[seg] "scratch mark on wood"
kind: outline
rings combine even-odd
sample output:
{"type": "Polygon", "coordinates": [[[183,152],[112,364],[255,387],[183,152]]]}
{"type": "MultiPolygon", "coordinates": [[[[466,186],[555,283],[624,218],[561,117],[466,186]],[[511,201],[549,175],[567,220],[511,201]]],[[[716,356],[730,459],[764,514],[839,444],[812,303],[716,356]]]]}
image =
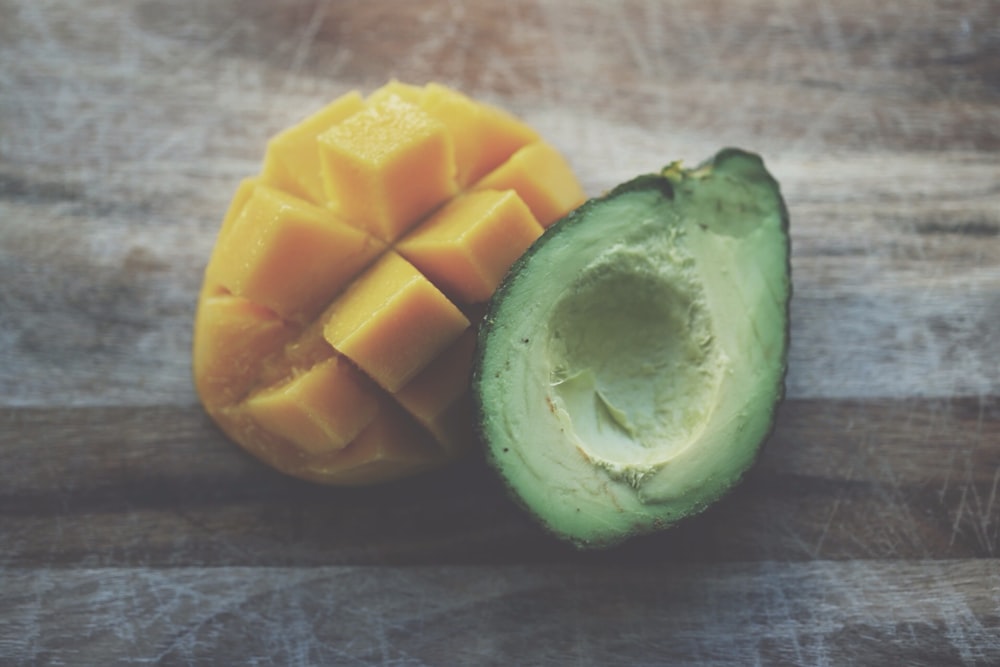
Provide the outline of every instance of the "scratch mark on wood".
{"type": "Polygon", "coordinates": [[[324,20],[327,12],[328,3],[323,0],[316,0],[309,18],[304,26],[296,44],[295,50],[289,68],[289,74],[294,77],[300,73],[309,56],[313,43],[324,20]]]}
{"type": "MultiPolygon", "coordinates": [[[[837,495],[832,504],[829,514],[813,549],[812,550],[812,558],[821,558],[823,546],[833,521],[841,506],[844,496],[847,491],[846,485],[838,491],[837,495]]],[[[853,477],[855,463],[853,459],[846,475],[846,479],[851,480],[853,477]]]]}
{"type": "Polygon", "coordinates": [[[652,61],[648,56],[648,46],[640,37],[634,28],[633,23],[641,25],[656,25],[651,22],[644,22],[641,16],[633,16],[625,12],[615,12],[615,20],[620,36],[621,43],[629,52],[638,72],[644,75],[652,75],[655,69],[652,61]]]}
{"type": "Polygon", "coordinates": [[[1000,484],[1000,465],[996,465],[991,473],[989,489],[984,489],[985,497],[980,494],[980,486],[976,481],[982,472],[976,469],[976,454],[985,439],[984,424],[987,399],[983,397],[979,398],[975,429],[977,437],[971,448],[963,452],[965,477],[958,503],[952,522],[949,546],[953,546],[967,526],[982,550],[991,556],[997,553],[997,533],[994,515],[997,511],[998,491],[1000,484]]]}
{"type": "Polygon", "coordinates": [[[992,556],[996,556],[996,548],[995,531],[991,534],[991,528],[995,526],[993,519],[995,511],[997,508],[997,497],[998,485],[1000,485],[1000,465],[998,465],[995,471],[989,497],[984,514],[983,523],[983,531],[985,539],[985,547],[988,553],[992,556]]]}

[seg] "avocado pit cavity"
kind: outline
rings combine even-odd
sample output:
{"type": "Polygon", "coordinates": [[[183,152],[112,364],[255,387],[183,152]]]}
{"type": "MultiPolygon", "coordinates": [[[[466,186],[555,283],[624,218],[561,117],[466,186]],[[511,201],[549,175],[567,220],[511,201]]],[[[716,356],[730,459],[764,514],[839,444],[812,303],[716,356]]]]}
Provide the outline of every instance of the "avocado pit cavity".
{"type": "Polygon", "coordinates": [[[590,266],[561,298],[552,312],[547,343],[552,401],[568,435],[575,439],[579,453],[612,472],[629,469],[631,478],[636,479],[635,470],[652,469],[663,464],[697,437],[712,409],[721,366],[703,296],[689,266],[657,262],[641,249],[617,248],[590,266]]]}

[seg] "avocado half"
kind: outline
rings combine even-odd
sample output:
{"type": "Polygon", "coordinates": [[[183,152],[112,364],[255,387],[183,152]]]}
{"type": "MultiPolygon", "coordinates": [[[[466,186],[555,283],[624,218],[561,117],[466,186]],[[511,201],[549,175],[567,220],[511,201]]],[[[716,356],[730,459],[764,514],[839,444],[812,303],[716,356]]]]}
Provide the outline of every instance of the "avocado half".
{"type": "Polygon", "coordinates": [[[480,331],[472,384],[480,428],[490,461],[522,504],[555,534],[582,547],[611,545],[629,536],[665,528],[708,507],[730,490],[750,467],[772,426],[776,408],[783,396],[788,342],[788,307],[791,291],[787,210],[778,185],[758,156],[738,149],[726,149],[693,170],[674,164],[657,173],[641,176],[584,205],[550,228],[514,265],[494,296],[480,331]]]}

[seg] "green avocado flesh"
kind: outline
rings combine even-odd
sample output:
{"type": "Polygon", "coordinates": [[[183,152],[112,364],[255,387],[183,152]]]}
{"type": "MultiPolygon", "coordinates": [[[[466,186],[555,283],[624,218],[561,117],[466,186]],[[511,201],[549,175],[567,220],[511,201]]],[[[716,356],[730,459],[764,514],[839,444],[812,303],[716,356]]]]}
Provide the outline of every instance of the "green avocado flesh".
{"type": "Polygon", "coordinates": [[[786,364],[788,305],[791,291],[787,213],[778,186],[757,155],[728,148],[692,171],[673,164],[659,173],[641,176],[585,204],[548,230],[514,266],[492,299],[480,337],[472,387],[490,460],[521,503],[553,533],[582,547],[612,545],[628,536],[664,528],[707,507],[734,486],[753,462],[772,425],[775,409],[782,397],[786,364]]]}

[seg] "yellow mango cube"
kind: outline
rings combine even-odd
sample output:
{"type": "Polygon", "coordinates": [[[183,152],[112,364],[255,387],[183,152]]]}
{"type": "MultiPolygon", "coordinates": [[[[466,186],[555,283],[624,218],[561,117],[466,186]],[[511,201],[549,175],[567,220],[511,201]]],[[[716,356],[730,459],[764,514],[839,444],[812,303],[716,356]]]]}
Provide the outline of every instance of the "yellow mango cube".
{"type": "Polygon", "coordinates": [[[539,140],[537,133],[531,128],[502,110],[475,102],[466,96],[441,85],[432,83],[427,85],[420,104],[429,114],[444,124],[452,135],[455,147],[456,179],[460,186],[464,187],[477,180],[502,163],[522,147],[539,140]]]}
{"type": "Polygon", "coordinates": [[[416,106],[395,95],[388,95],[372,106],[350,117],[318,137],[326,196],[336,203],[344,216],[386,242],[393,242],[430,210],[448,199],[456,192],[454,147],[446,127],[416,106]]]}
{"type": "Polygon", "coordinates": [[[448,452],[459,454],[472,429],[473,411],[469,389],[470,378],[476,341],[476,329],[468,328],[461,337],[404,387],[394,395],[395,400],[443,445],[448,452]]]}
{"type": "Polygon", "coordinates": [[[317,480],[351,486],[355,486],[387,481],[410,475],[437,466],[451,458],[433,444],[416,423],[398,408],[385,400],[380,406],[375,419],[342,451],[316,459],[307,475],[317,480]]]}
{"type": "Polygon", "coordinates": [[[327,201],[324,191],[317,139],[319,135],[365,107],[364,101],[358,92],[353,91],[342,96],[300,122],[276,135],[268,144],[261,177],[264,183],[318,205],[325,205],[327,201]]]}
{"type": "Polygon", "coordinates": [[[517,151],[512,157],[473,185],[473,190],[492,189],[497,190],[514,189],[524,201],[542,226],[546,228],[562,217],[569,211],[584,203],[585,195],[567,162],[554,148],[542,142],[536,142],[517,151]]]}
{"type": "Polygon", "coordinates": [[[349,358],[378,383],[390,392],[398,390],[425,367],[469,326],[470,322],[453,303],[411,264],[395,253],[389,252],[354,282],[351,287],[334,302],[324,315],[324,336],[334,349],[349,358]]]}
{"type": "Polygon", "coordinates": [[[514,191],[482,190],[455,197],[396,245],[399,252],[450,297],[465,303],[476,303],[488,300],[513,262],[542,234],[543,230],[526,205],[514,191]]]}
{"type": "Polygon", "coordinates": [[[232,199],[223,218],[218,235],[216,243],[215,252],[219,252],[219,249],[225,242],[236,221],[242,213],[248,201],[258,186],[261,182],[261,177],[253,177],[244,179],[239,183],[232,199]]]}
{"type": "Polygon", "coordinates": [[[193,353],[193,365],[198,392],[206,406],[212,409],[230,404],[242,398],[254,384],[263,361],[277,352],[298,333],[270,310],[246,299],[224,293],[214,294],[203,292],[196,317],[193,353]]]}
{"type": "Polygon", "coordinates": [[[361,270],[383,251],[385,245],[363,232],[344,223],[329,211],[269,187],[258,185],[248,197],[239,215],[233,220],[226,236],[221,239],[207,270],[208,277],[236,295],[245,297],[267,307],[286,319],[301,322],[313,317],[361,270]]]}
{"type": "Polygon", "coordinates": [[[343,357],[333,356],[283,383],[251,396],[245,403],[245,410],[258,424],[272,433],[292,442],[307,453],[314,454],[343,449],[374,419],[378,409],[378,395],[365,376],[357,370],[343,357]]]}

